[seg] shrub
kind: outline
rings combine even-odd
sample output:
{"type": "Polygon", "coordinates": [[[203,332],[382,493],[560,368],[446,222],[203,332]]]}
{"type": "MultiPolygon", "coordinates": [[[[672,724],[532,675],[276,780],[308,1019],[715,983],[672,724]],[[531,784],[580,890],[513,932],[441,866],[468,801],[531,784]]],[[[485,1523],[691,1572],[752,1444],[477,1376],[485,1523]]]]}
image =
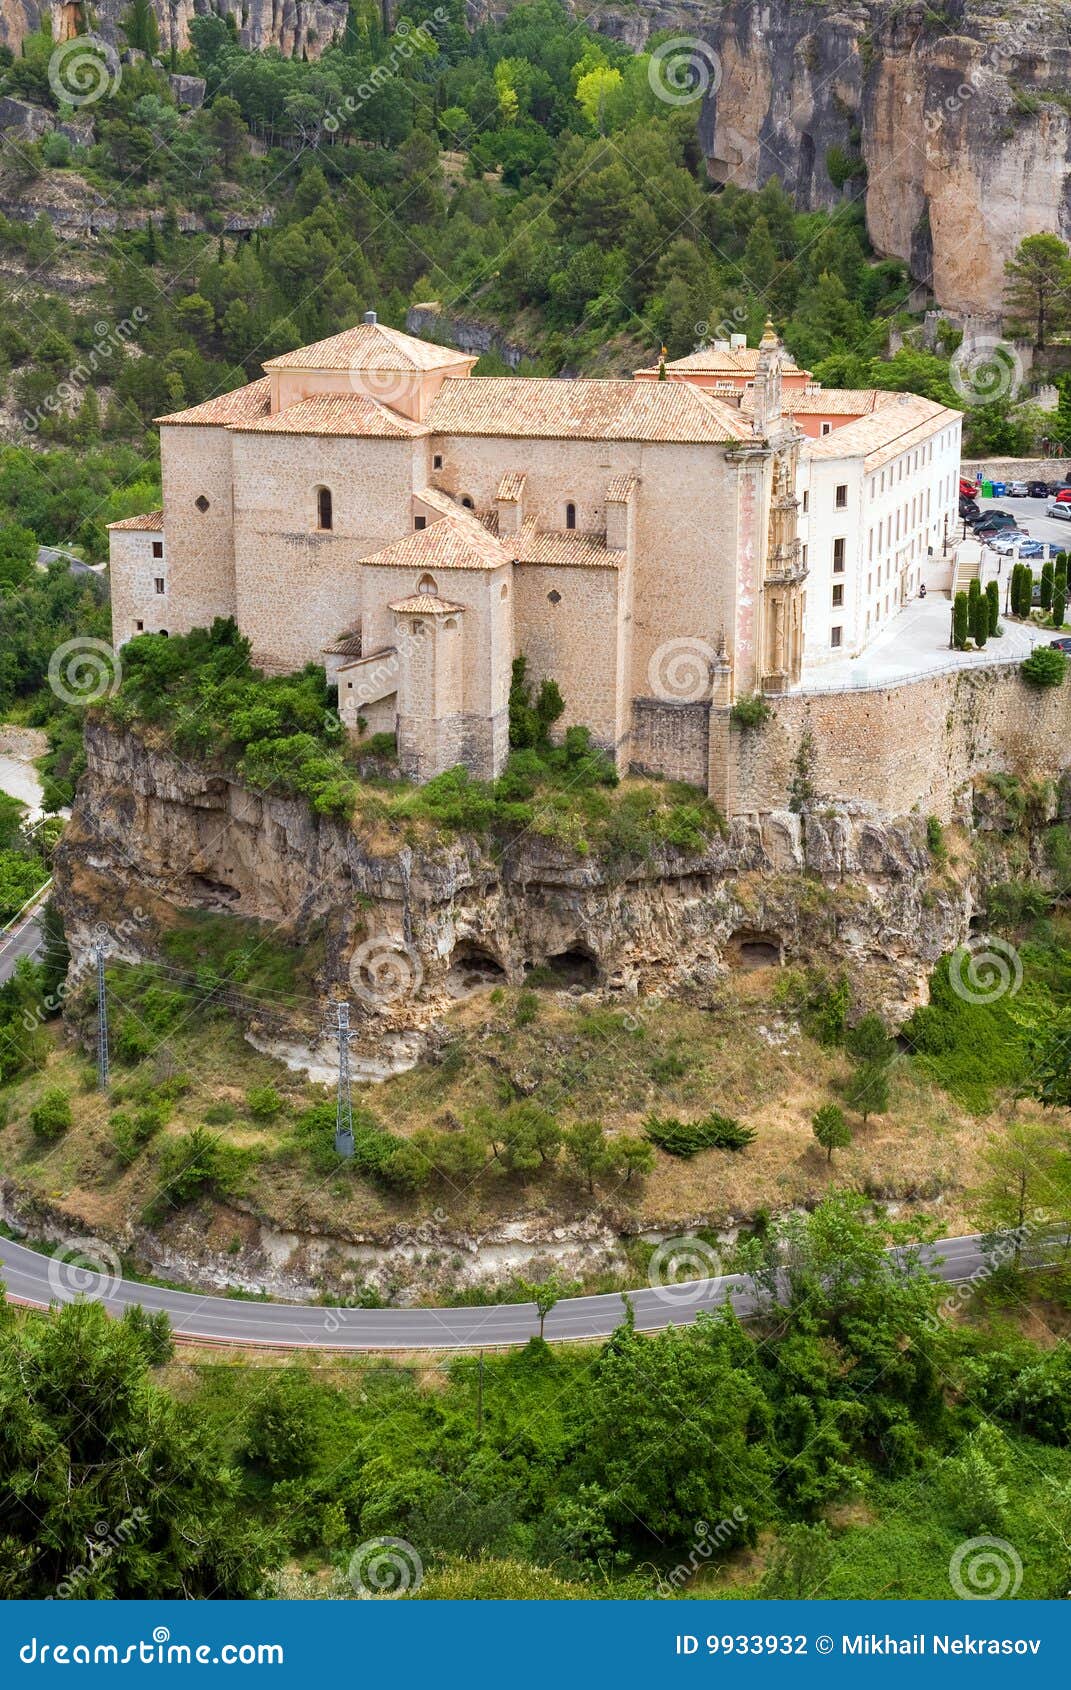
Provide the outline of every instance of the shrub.
{"type": "Polygon", "coordinates": [[[742,728],[754,728],[764,725],[770,718],[772,711],[766,699],[759,693],[753,693],[741,697],[734,702],[730,712],[732,721],[742,728]]]}
{"type": "Polygon", "coordinates": [[[943,861],[946,855],[944,840],[944,831],[940,821],[935,815],[927,817],[926,830],[927,846],[932,856],[938,861],[943,861]]]}
{"type": "Polygon", "coordinates": [[[1020,672],[1024,680],[1035,687],[1051,687],[1061,685],[1065,679],[1067,664],[1065,653],[1050,647],[1039,646],[1020,666],[1020,672]]]}
{"type": "Polygon", "coordinates": [[[158,1220],[170,1210],[178,1209],[206,1194],[225,1199],[236,1191],[250,1159],[248,1153],[224,1144],[204,1126],[197,1126],[190,1131],[167,1142],[161,1151],[156,1171],[157,1187],[148,1207],[146,1218],[152,1221],[158,1220]]]}
{"type": "Polygon", "coordinates": [[[162,1128],[165,1122],[164,1111],[158,1107],[146,1107],[132,1115],[119,1111],[112,1116],[110,1124],[113,1148],[120,1164],[125,1167],[130,1166],[143,1148],[162,1128]]]}
{"type": "Polygon", "coordinates": [[[737,1151],[745,1148],[755,1139],[755,1132],[734,1119],[714,1111],[696,1122],[686,1122],[670,1117],[649,1116],[644,1125],[645,1134],[650,1141],[669,1154],[688,1159],[707,1147],[737,1151]]]}
{"type": "Polygon", "coordinates": [[[250,1116],[257,1121],[270,1121],[282,1111],[284,1104],[274,1084],[269,1082],[263,1085],[251,1087],[246,1091],[246,1108],[250,1116]]]}
{"type": "Polygon", "coordinates": [[[71,1104],[67,1093],[60,1087],[48,1088],[30,1111],[29,1122],[33,1135],[44,1142],[56,1142],[72,1125],[71,1104]]]}

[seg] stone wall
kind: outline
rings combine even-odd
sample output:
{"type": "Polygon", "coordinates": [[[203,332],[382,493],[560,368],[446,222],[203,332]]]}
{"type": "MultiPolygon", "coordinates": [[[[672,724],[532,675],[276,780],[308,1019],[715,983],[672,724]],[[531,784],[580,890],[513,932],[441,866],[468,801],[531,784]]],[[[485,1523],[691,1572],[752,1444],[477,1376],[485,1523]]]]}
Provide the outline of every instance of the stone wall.
{"type": "Polygon", "coordinates": [[[765,813],[788,808],[795,784],[810,789],[812,804],[842,805],[898,816],[915,811],[947,821],[960,810],[972,777],[983,772],[1005,772],[1027,777],[1056,777],[1071,766],[1071,704],[1068,687],[1035,689],[1023,680],[1017,663],[937,674],[888,688],[802,693],[778,700],[767,724],[756,728],[730,727],[731,752],[728,790],[725,775],[710,796],[732,814],[765,813]]]}
{"type": "Polygon", "coordinates": [[[961,475],[972,480],[978,471],[982,471],[984,477],[1004,480],[1023,479],[1062,480],[1071,468],[1071,461],[1067,458],[1034,458],[992,459],[964,459],[961,464],[961,475]]]}
{"type": "Polygon", "coordinates": [[[648,698],[633,700],[632,713],[631,765],[637,773],[653,773],[701,787],[706,787],[708,774],[710,712],[707,704],[663,702],[648,698]]]}

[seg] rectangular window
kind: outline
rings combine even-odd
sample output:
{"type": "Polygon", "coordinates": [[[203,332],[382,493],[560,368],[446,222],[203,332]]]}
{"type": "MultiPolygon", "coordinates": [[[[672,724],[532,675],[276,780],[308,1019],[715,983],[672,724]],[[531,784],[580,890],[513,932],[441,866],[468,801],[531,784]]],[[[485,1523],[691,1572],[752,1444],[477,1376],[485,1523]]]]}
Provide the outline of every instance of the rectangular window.
{"type": "Polygon", "coordinates": [[[162,559],[163,555],[163,542],[160,540],[154,540],[152,543],[152,557],[155,559],[162,559]]]}
{"type": "Polygon", "coordinates": [[[845,549],[846,543],[844,537],[836,537],[833,542],[833,572],[843,572],[845,565],[845,549]]]}
{"type": "Polygon", "coordinates": [[[804,490],[802,501],[802,510],[803,514],[807,514],[809,507],[809,490],[804,490]]]}
{"type": "Polygon", "coordinates": [[[822,421],[820,425],[820,433],[823,438],[832,432],[832,424],[828,421],[822,421]]]}
{"type": "Polygon", "coordinates": [[[848,489],[847,484],[838,484],[835,490],[835,508],[840,509],[846,509],[848,502],[848,489]]]}
{"type": "Polygon", "coordinates": [[[437,453],[433,455],[433,469],[437,470],[441,470],[443,466],[443,455],[437,453]]]}
{"type": "Polygon", "coordinates": [[[843,631],[842,626],[837,625],[831,629],[831,637],[830,642],[832,648],[841,648],[843,631]]]}
{"type": "Polygon", "coordinates": [[[801,559],[803,568],[807,569],[808,557],[808,543],[803,543],[801,551],[801,559]]]}
{"type": "Polygon", "coordinates": [[[843,606],[844,602],[844,585],[839,583],[833,586],[832,591],[832,604],[834,608],[839,608],[843,606]]]}
{"type": "Polygon", "coordinates": [[[161,577],[156,577],[154,583],[155,590],[156,594],[161,595],[165,592],[165,580],[161,577]]]}
{"type": "Polygon", "coordinates": [[[416,515],[414,518],[414,527],[416,531],[421,531],[425,529],[427,520],[424,515],[416,515]]]}

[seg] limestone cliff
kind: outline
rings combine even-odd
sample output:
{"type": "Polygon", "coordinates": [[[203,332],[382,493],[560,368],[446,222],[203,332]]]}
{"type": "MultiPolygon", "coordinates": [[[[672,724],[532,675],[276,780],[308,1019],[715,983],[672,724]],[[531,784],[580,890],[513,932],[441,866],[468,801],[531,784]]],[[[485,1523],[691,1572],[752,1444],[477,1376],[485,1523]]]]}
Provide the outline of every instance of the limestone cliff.
{"type": "MultiPolygon", "coordinates": [[[[274,47],[287,56],[315,58],[344,30],[347,14],[347,0],[215,0],[211,8],[201,0],[152,0],[163,54],[172,46],[183,51],[189,44],[189,20],[210,11],[221,16],[234,15],[239,43],[250,49],[259,50],[274,47]]],[[[0,43],[16,51],[25,35],[39,27],[43,17],[50,21],[54,41],[61,41],[89,26],[108,41],[122,43],[121,20],[129,8],[127,0],[97,0],[91,8],[80,0],[0,0],[0,43]]]]}
{"type": "MultiPolygon", "coordinates": [[[[224,771],[194,767],[98,722],[87,729],[88,766],[56,864],[56,891],[76,961],[101,923],[114,950],[134,958],[152,951],[155,929],[182,907],[233,912],[270,923],[299,944],[314,926],[324,935],[323,995],[350,997],[358,1031],[357,1058],[369,1077],[411,1064],[442,1007],[472,969],[491,970],[518,984],[530,966],[567,955],[601,991],[621,997],[709,984],[750,951],[775,961],[844,963],[856,975],[865,997],[900,1019],[921,999],[933,962],[965,941],[981,894],[977,852],[965,852],[958,870],[934,861],[923,816],[883,819],[832,812],[740,818],[699,857],[669,851],[660,859],[620,865],[574,856],[530,835],[494,854],[468,838],[415,847],[373,848],[344,823],[314,816],[301,800],[250,792],[224,771]]],[[[330,1054],[296,1050],[316,1040],[315,1015],[304,1031],[255,1010],[249,1028],[255,1042],[291,1054],[325,1078],[330,1054]]],[[[1055,816],[1055,789],[1045,801],[1055,816]]],[[[988,837],[999,836],[987,814],[988,837]]]]}
{"type": "Polygon", "coordinates": [[[599,11],[597,27],[639,50],[654,31],[665,30],[706,43],[716,56],[717,72],[697,60],[707,87],[700,128],[712,177],[754,189],[776,174],[804,209],[832,208],[853,195],[863,195],[871,240],[880,253],[905,259],[917,281],[932,289],[942,308],[963,313],[995,314],[1001,307],[1004,262],[1025,235],[1045,229],[1071,237],[1071,12],[1055,0],[1000,7],[991,0],[947,0],[941,8],[866,0],[840,6],[806,0],[652,0],[618,6],[611,1],[599,11]],[[853,162],[866,168],[842,181],[853,162]]]}

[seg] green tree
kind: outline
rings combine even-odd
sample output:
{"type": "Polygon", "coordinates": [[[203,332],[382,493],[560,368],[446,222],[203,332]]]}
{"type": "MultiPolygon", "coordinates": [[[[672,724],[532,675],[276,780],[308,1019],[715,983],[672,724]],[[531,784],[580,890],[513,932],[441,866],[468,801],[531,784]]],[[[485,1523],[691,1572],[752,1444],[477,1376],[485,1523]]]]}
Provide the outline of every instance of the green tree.
{"type": "Polygon", "coordinates": [[[584,1121],[578,1123],[564,1133],[564,1143],[568,1160],[585,1182],[590,1193],[594,1194],[596,1179],[602,1175],[611,1173],[614,1168],[614,1156],[601,1123],[594,1121],[584,1121]]]}
{"type": "Polygon", "coordinates": [[[966,650],[970,631],[969,608],[969,603],[967,594],[961,591],[956,593],[953,606],[953,644],[957,650],[966,650]]]}
{"type": "Polygon", "coordinates": [[[867,1122],[871,1113],[885,1113],[889,1104],[888,1063],[861,1062],[854,1068],[845,1094],[848,1105],[862,1116],[863,1122],[867,1122]]]}
{"type": "Polygon", "coordinates": [[[72,1124],[72,1112],[69,1096],[62,1088],[53,1087],[46,1090],[30,1111],[29,1122],[34,1136],[47,1142],[53,1142],[62,1137],[72,1124]]]}
{"type": "Polygon", "coordinates": [[[1036,349],[1043,348],[1051,334],[1063,328],[1071,315],[1071,261],[1066,243],[1054,234],[1038,233],[1023,238],[1013,258],[1006,261],[1004,303],[1006,328],[1012,333],[1031,340],[1036,349]]]}
{"type": "Polygon", "coordinates": [[[11,1322],[0,1328],[0,1483],[5,1499],[0,1555],[0,1594],[10,1599],[52,1599],[58,1594],[97,1599],[251,1598],[259,1594],[265,1566],[277,1553],[266,1533],[239,1503],[238,1482],[199,1414],[176,1403],[154,1384],[147,1369],[158,1348],[154,1334],[132,1316],[111,1321],[99,1303],[74,1302],[45,1319],[11,1322]]]}
{"type": "Polygon", "coordinates": [[[987,632],[990,637],[996,636],[999,627],[1000,601],[999,584],[995,581],[990,581],[986,588],[986,596],[988,603],[988,623],[987,632]]]}
{"type": "Polygon", "coordinates": [[[515,1282],[522,1301],[535,1303],[539,1322],[539,1339],[543,1339],[546,1318],[560,1300],[577,1295],[581,1288],[579,1282],[564,1280],[555,1269],[544,1281],[528,1281],[519,1277],[515,1282]]]}
{"type": "Polygon", "coordinates": [[[1071,1200],[1071,1145],[1066,1122],[1056,1118],[1033,1120],[1013,1113],[1002,1131],[992,1137],[982,1154],[986,1175],[971,1195],[976,1223],[985,1232],[1010,1234],[1014,1241],[1014,1263],[1019,1265],[1027,1231],[1044,1232],[1046,1228],[1066,1222],[1071,1200]]]}
{"type": "Polygon", "coordinates": [[[837,1105],[830,1103],[820,1107],[812,1119],[812,1128],[816,1141],[827,1152],[827,1161],[831,1162],[833,1150],[846,1147],[851,1143],[851,1131],[843,1112],[837,1105]]]}
{"type": "Polygon", "coordinates": [[[1047,612],[1051,612],[1053,602],[1054,582],[1054,573],[1052,561],[1046,561],[1042,567],[1040,591],[1040,604],[1042,609],[1047,612]]]}

